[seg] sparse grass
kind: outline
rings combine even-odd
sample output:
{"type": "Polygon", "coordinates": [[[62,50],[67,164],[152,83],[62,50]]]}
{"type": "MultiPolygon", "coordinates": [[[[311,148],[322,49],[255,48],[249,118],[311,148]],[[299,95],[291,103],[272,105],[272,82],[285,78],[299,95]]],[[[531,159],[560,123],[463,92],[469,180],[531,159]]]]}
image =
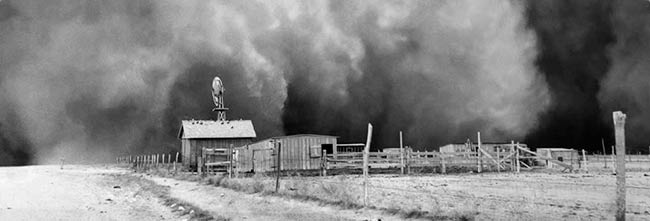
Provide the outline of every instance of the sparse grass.
{"type": "MultiPolygon", "coordinates": [[[[149,173],[160,176],[189,181],[204,183],[204,184],[227,188],[246,193],[257,193],[314,202],[324,205],[336,206],[343,209],[359,209],[363,208],[362,195],[362,188],[344,176],[337,176],[333,178],[336,180],[304,180],[297,176],[295,180],[291,177],[283,177],[281,181],[281,187],[279,193],[275,193],[275,178],[257,174],[251,177],[230,179],[225,175],[217,175],[204,177],[186,172],[177,174],[169,173],[165,170],[153,171],[149,173]]],[[[474,220],[476,212],[461,212],[445,213],[440,209],[429,211],[425,211],[420,208],[408,208],[400,204],[391,205],[386,207],[380,207],[370,204],[368,208],[384,211],[389,214],[397,215],[406,218],[416,219],[447,220],[474,220]]]]}

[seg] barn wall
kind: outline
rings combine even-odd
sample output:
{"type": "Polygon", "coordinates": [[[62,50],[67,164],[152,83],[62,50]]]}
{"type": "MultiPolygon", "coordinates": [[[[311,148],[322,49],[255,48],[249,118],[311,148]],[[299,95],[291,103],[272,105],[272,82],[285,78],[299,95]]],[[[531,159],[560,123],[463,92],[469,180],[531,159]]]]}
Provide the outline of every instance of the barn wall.
{"type": "MultiPolygon", "coordinates": [[[[322,151],[321,144],[336,144],[338,138],[328,136],[306,135],[302,136],[290,136],[277,138],[281,144],[281,166],[282,170],[293,170],[320,169],[322,151]]],[[[251,171],[258,172],[266,172],[275,171],[276,159],[274,143],[270,143],[271,139],[267,139],[238,148],[238,163],[240,166],[240,171],[245,172],[251,171]]]]}
{"type": "Polygon", "coordinates": [[[202,152],[201,153],[202,148],[229,148],[232,143],[233,147],[242,146],[248,144],[252,142],[252,138],[237,138],[219,139],[216,138],[212,139],[182,139],[183,153],[183,165],[188,166],[194,167],[197,165],[198,159],[201,156],[202,152]]]}
{"type": "Polygon", "coordinates": [[[323,136],[306,135],[304,136],[292,136],[279,138],[282,145],[281,158],[281,168],[284,170],[293,170],[316,169],[320,168],[322,148],[320,148],[322,144],[337,144],[337,137],[323,136]]]}
{"type": "Polygon", "coordinates": [[[264,172],[273,171],[273,166],[275,162],[273,155],[274,149],[273,144],[268,141],[271,141],[267,139],[262,141],[250,144],[237,148],[238,162],[240,172],[264,172]]]}

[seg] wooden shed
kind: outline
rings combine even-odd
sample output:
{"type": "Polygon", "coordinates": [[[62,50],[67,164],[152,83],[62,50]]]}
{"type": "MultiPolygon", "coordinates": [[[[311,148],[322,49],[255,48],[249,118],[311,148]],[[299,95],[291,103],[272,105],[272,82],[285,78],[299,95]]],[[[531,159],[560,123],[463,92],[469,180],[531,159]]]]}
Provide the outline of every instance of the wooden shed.
{"type": "Polygon", "coordinates": [[[202,148],[226,148],[242,146],[252,142],[256,135],[252,122],[248,120],[218,121],[204,120],[182,120],[178,136],[181,141],[182,151],[182,160],[183,166],[191,169],[195,169],[197,164],[198,159],[201,155],[202,148]]]}
{"type": "MultiPolygon", "coordinates": [[[[538,156],[542,156],[551,158],[570,165],[576,164],[579,162],[580,156],[578,151],[574,149],[562,148],[537,148],[536,152],[537,152],[538,156]]],[[[538,160],[537,164],[543,165],[548,167],[546,168],[561,167],[548,160],[538,160]]]]}
{"type": "Polygon", "coordinates": [[[308,134],[293,135],[274,137],[263,140],[236,148],[237,162],[237,166],[241,172],[265,172],[274,171],[277,160],[276,150],[278,145],[280,145],[281,170],[301,170],[320,169],[322,152],[324,149],[329,152],[335,151],[335,147],[337,143],[337,137],[335,136],[308,134]]]}

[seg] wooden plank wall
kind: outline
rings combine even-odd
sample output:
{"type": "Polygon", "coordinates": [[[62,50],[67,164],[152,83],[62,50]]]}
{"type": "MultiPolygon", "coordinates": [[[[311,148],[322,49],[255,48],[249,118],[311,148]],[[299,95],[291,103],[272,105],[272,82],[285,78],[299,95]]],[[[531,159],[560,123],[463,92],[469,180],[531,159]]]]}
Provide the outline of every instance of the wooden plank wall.
{"type": "Polygon", "coordinates": [[[183,149],[182,153],[183,165],[187,167],[192,166],[196,166],[198,161],[198,157],[201,157],[201,152],[202,148],[230,148],[231,143],[235,147],[245,145],[251,143],[253,139],[247,138],[233,138],[231,139],[185,139],[181,140],[183,149]]]}
{"type": "Polygon", "coordinates": [[[282,137],[278,140],[282,143],[281,160],[281,168],[284,170],[299,170],[320,169],[321,159],[319,156],[322,152],[322,148],[312,149],[311,146],[320,146],[323,144],[336,144],[338,138],[329,136],[307,135],[302,136],[292,136],[282,137]],[[311,151],[317,151],[319,154],[312,154],[311,151]]]}
{"type": "MultiPolygon", "coordinates": [[[[301,135],[299,136],[290,136],[273,138],[281,143],[281,166],[282,170],[313,170],[320,169],[322,148],[320,148],[322,144],[336,144],[337,137],[310,135],[301,135]],[[319,146],[316,148],[311,148],[314,146],[319,146]]],[[[271,142],[271,139],[266,139],[258,142],[237,148],[238,154],[237,164],[242,172],[247,172],[251,171],[260,172],[267,172],[274,171],[277,158],[275,154],[275,144],[271,142]]]]}
{"type": "Polygon", "coordinates": [[[256,143],[250,144],[236,148],[237,154],[236,164],[241,172],[265,172],[272,171],[274,167],[273,150],[274,152],[273,143],[268,139],[256,143]]]}

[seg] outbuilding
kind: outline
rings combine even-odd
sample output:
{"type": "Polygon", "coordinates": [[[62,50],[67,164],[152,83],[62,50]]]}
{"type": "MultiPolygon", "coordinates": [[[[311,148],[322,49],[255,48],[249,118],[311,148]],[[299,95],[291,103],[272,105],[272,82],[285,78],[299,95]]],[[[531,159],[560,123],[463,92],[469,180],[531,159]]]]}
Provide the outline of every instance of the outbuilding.
{"type": "MultiPolygon", "coordinates": [[[[548,157],[561,162],[565,163],[569,165],[573,165],[574,163],[578,164],[580,157],[578,151],[574,149],[564,148],[537,148],[536,152],[538,156],[548,157]]],[[[548,160],[544,160],[540,159],[538,163],[547,167],[547,168],[551,168],[558,165],[548,160]]]]}
{"type": "Polygon", "coordinates": [[[249,120],[214,121],[210,120],[183,120],[177,137],[181,140],[182,154],[182,163],[186,168],[195,169],[198,161],[198,157],[201,157],[203,148],[228,148],[242,146],[251,143],[257,137],[252,122],[249,120]]]}
{"type": "Polygon", "coordinates": [[[240,172],[265,172],[274,171],[277,164],[277,158],[276,151],[280,146],[280,161],[282,170],[307,170],[320,169],[321,165],[321,160],[323,149],[328,153],[332,153],[336,150],[337,140],[336,136],[310,134],[296,134],[298,135],[280,136],[266,139],[236,148],[237,162],[237,166],[240,172]]]}

